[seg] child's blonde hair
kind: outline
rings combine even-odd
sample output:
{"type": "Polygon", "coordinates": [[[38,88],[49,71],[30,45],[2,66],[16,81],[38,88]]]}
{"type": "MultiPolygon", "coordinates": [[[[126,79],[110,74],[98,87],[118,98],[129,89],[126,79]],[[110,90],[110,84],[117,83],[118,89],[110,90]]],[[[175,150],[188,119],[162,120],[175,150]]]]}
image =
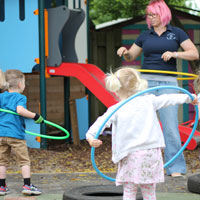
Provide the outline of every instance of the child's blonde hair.
{"type": "Polygon", "coordinates": [[[107,89],[112,92],[116,92],[120,99],[128,98],[129,97],[136,93],[145,89],[148,87],[148,84],[146,80],[140,78],[139,73],[138,71],[133,68],[129,67],[124,67],[119,69],[114,73],[110,72],[105,79],[107,89]]]}
{"type": "Polygon", "coordinates": [[[8,84],[8,89],[17,89],[18,87],[19,82],[21,82],[25,77],[23,73],[19,70],[11,69],[12,70],[7,70],[5,73],[5,79],[8,84]]]}

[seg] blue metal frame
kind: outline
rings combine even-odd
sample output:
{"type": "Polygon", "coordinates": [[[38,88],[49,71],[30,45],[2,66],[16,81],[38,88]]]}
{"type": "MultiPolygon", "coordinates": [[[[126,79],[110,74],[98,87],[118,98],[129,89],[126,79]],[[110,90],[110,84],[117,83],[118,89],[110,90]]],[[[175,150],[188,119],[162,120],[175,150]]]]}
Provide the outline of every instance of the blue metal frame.
{"type": "Polygon", "coordinates": [[[19,69],[25,73],[30,73],[35,64],[35,58],[39,58],[39,45],[38,40],[39,42],[38,27],[38,16],[33,13],[38,7],[38,0],[24,0],[25,9],[23,6],[23,1],[15,0],[6,0],[4,5],[4,9],[2,8],[0,9],[4,10],[5,17],[1,17],[3,21],[0,21],[0,28],[1,32],[0,41],[0,53],[1,69],[4,71],[8,69],[19,69]]]}

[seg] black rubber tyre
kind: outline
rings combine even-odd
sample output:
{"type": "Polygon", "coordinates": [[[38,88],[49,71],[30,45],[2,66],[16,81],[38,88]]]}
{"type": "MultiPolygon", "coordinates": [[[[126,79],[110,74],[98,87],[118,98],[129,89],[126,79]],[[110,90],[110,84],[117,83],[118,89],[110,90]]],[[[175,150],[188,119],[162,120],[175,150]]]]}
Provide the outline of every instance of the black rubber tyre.
{"type": "Polygon", "coordinates": [[[187,186],[189,191],[191,192],[200,194],[200,174],[196,174],[191,176],[188,178],[187,186]]]}
{"type": "MultiPolygon", "coordinates": [[[[63,195],[63,200],[122,200],[123,194],[123,188],[121,187],[117,187],[114,185],[96,185],[92,186],[84,186],[71,189],[65,191],[63,195]]],[[[138,192],[137,196],[137,200],[143,200],[141,193],[138,192]]]]}

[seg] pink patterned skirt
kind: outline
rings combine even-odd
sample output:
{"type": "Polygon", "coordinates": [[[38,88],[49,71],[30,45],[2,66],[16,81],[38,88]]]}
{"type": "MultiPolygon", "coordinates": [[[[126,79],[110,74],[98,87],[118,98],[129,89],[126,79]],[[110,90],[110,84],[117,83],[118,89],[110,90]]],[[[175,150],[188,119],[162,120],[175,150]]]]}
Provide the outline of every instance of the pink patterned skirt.
{"type": "Polygon", "coordinates": [[[121,185],[125,182],[130,182],[136,184],[148,184],[153,183],[164,182],[164,171],[162,155],[161,150],[160,148],[153,148],[155,149],[150,149],[133,152],[126,157],[121,160],[118,165],[118,170],[116,180],[116,185],[121,185]]]}

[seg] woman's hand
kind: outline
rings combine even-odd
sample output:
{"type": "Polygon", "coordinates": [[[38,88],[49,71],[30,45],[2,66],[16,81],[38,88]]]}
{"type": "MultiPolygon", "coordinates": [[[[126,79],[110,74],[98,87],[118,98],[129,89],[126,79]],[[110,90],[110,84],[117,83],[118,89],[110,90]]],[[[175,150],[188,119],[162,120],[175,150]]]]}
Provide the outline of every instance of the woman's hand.
{"type": "Polygon", "coordinates": [[[174,52],[166,51],[166,52],[162,54],[161,58],[166,62],[170,60],[172,58],[176,58],[177,56],[176,57],[177,53],[178,52],[174,52]]]}
{"type": "Polygon", "coordinates": [[[101,146],[102,145],[102,141],[98,139],[90,138],[88,138],[87,141],[89,142],[90,146],[95,147],[95,148],[101,146]]]}
{"type": "Polygon", "coordinates": [[[129,54],[128,50],[124,47],[120,47],[117,52],[117,56],[118,54],[121,58],[121,56],[129,54]]]}
{"type": "Polygon", "coordinates": [[[121,56],[119,57],[123,56],[125,60],[129,62],[134,60],[139,56],[140,56],[142,52],[142,48],[138,46],[134,43],[130,48],[131,49],[127,50],[126,47],[120,47],[117,52],[117,55],[121,56]]]}

